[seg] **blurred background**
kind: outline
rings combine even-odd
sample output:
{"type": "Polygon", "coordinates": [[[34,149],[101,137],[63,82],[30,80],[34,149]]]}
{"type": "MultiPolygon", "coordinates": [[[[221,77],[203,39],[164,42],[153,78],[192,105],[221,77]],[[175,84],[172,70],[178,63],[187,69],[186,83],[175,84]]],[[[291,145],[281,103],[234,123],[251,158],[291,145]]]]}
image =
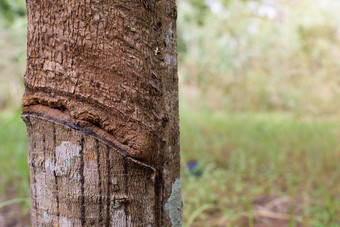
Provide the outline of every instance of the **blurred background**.
{"type": "MultiPolygon", "coordinates": [[[[340,19],[340,2],[335,0],[178,0],[178,54],[179,58],[182,176],[184,207],[183,226],[340,226],[340,19]]],[[[20,118],[20,105],[23,92],[23,75],[25,70],[26,32],[25,0],[0,0],[0,226],[29,226],[29,175],[27,163],[27,142],[25,125],[20,118]]]]}

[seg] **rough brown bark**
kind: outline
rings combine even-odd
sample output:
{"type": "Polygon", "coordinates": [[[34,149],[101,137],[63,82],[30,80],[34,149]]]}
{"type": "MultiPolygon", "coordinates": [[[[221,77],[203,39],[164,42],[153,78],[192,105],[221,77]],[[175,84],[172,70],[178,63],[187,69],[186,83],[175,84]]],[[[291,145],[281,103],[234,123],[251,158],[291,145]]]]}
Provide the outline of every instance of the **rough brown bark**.
{"type": "Polygon", "coordinates": [[[28,37],[27,70],[24,78],[25,90],[23,101],[23,118],[27,125],[29,140],[29,158],[31,177],[32,222],[34,226],[180,226],[182,205],[180,188],[178,108],[178,88],[176,42],[176,6],[174,0],[111,0],[59,0],[27,0],[28,28],[28,37]]]}

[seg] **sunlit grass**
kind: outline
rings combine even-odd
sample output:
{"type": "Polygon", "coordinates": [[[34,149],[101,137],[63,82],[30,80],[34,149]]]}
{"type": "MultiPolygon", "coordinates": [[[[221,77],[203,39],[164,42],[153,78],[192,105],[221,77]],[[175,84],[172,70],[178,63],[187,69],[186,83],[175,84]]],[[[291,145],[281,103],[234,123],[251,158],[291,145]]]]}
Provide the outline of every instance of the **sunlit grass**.
{"type": "Polygon", "coordinates": [[[0,192],[2,195],[7,194],[13,195],[17,195],[17,197],[29,197],[29,174],[27,160],[27,155],[28,151],[26,131],[24,123],[21,119],[19,112],[7,111],[2,111],[0,114],[0,170],[1,174],[0,181],[0,192]]]}
{"type": "Polygon", "coordinates": [[[301,119],[277,113],[251,113],[247,114],[225,113],[216,113],[193,110],[181,105],[181,144],[183,173],[184,217],[186,221],[192,222],[192,215],[195,214],[197,220],[207,220],[217,215],[229,223],[236,222],[243,214],[248,212],[255,200],[260,196],[275,197],[281,197],[286,196],[297,202],[299,211],[294,212],[293,217],[303,224],[309,225],[322,226],[339,223],[340,203],[340,189],[337,185],[340,178],[340,121],[333,120],[301,119]],[[201,177],[192,176],[185,169],[185,163],[190,160],[196,160],[201,163],[203,173],[201,177]],[[207,211],[201,208],[212,205],[207,211]]]}

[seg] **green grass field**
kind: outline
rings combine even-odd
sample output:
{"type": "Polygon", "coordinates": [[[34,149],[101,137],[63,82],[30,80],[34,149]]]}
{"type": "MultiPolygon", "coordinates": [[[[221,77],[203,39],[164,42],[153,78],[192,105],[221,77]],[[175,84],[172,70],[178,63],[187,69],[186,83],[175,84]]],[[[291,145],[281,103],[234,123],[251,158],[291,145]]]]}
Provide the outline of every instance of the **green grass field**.
{"type": "Polygon", "coordinates": [[[257,217],[252,217],[259,205],[265,206],[266,200],[273,201],[281,201],[281,210],[277,209],[276,213],[289,213],[290,217],[287,223],[299,226],[340,226],[340,189],[337,184],[340,177],[340,120],[301,119],[277,113],[261,113],[239,114],[215,113],[200,111],[194,111],[182,104],[181,111],[181,144],[183,173],[184,219],[188,226],[192,223],[205,220],[204,224],[211,223],[229,223],[229,226],[252,226],[252,222],[256,221],[257,217]],[[201,177],[190,176],[185,169],[185,163],[190,160],[200,160],[203,173],[201,177]],[[248,216],[247,225],[239,222],[248,216]]]}
{"type": "Polygon", "coordinates": [[[4,111],[0,113],[0,172],[2,173],[0,179],[0,193],[11,193],[7,190],[15,190],[19,197],[27,197],[29,194],[29,184],[28,182],[29,174],[27,162],[27,155],[28,151],[26,131],[24,122],[20,119],[20,115],[14,112],[10,111],[4,111]]]}
{"type": "MultiPolygon", "coordinates": [[[[189,226],[253,226],[265,216],[258,212],[258,207],[264,206],[271,201],[278,201],[280,207],[276,209],[275,214],[288,214],[290,218],[283,219],[292,226],[339,226],[340,220],[340,189],[337,185],[340,178],[340,120],[301,119],[274,113],[235,114],[215,113],[194,110],[182,104],[181,109],[181,133],[182,173],[184,208],[184,225],[189,226]],[[191,160],[199,161],[199,168],[204,173],[200,176],[191,175],[186,167],[186,163],[191,160]]],[[[3,111],[0,115],[0,172],[5,174],[1,174],[0,182],[2,195],[8,194],[8,188],[16,191],[18,198],[28,198],[29,194],[27,158],[27,142],[25,126],[17,113],[3,111]]],[[[27,203],[23,203],[24,212],[28,212],[27,203]]]]}

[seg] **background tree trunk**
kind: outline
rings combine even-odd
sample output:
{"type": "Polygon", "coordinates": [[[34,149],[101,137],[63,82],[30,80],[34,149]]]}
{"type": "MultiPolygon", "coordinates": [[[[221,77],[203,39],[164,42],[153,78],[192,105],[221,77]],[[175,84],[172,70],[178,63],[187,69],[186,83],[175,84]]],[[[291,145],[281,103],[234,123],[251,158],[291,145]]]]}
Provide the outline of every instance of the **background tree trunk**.
{"type": "Polygon", "coordinates": [[[27,0],[28,30],[27,70],[24,78],[25,88],[23,103],[23,118],[27,125],[29,141],[29,158],[31,181],[32,220],[33,226],[181,226],[182,208],[179,160],[178,89],[176,41],[176,9],[175,0],[138,0],[134,1],[82,0],[77,1],[65,0],[27,0]]]}

